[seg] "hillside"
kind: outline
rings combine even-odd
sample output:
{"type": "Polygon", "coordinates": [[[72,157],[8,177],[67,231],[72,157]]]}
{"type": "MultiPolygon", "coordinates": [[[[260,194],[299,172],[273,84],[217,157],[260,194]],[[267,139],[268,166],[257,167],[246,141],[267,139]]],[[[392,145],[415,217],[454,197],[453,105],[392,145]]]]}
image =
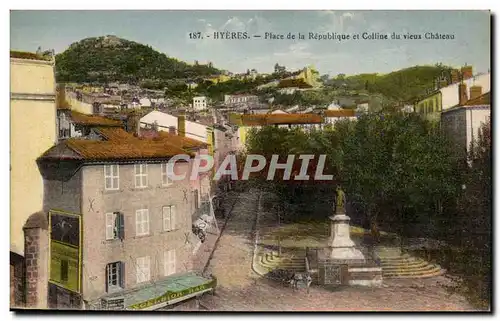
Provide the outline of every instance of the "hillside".
{"type": "Polygon", "coordinates": [[[149,46],[112,36],[99,37],[87,38],[73,44],[66,50],[56,56],[56,75],[57,81],[85,82],[121,82],[138,83],[145,80],[162,81],[168,79],[191,78],[202,77],[214,74],[219,74],[221,71],[209,65],[191,65],[154,50],[149,46]]]}
{"type": "Polygon", "coordinates": [[[339,77],[332,80],[333,84],[343,83],[347,90],[365,90],[371,93],[381,94],[386,97],[399,101],[410,102],[417,97],[422,95],[428,90],[434,88],[436,80],[443,77],[448,79],[452,68],[438,64],[434,66],[416,66],[403,69],[386,74],[362,74],[350,76],[342,76],[339,81],[339,77]]]}

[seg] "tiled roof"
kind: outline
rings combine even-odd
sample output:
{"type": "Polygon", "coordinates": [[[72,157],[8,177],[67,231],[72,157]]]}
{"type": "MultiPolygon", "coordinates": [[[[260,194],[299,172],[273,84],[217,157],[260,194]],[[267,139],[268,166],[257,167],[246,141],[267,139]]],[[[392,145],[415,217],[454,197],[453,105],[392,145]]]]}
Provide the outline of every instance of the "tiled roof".
{"type": "Polygon", "coordinates": [[[488,105],[491,105],[490,94],[490,92],[488,92],[474,99],[468,101],[465,105],[466,106],[488,105]]]}
{"type": "Polygon", "coordinates": [[[47,57],[42,56],[35,53],[18,51],[10,51],[10,58],[26,59],[31,60],[39,60],[50,61],[51,59],[47,57]]]}
{"type": "Polygon", "coordinates": [[[459,104],[447,109],[443,110],[442,113],[455,112],[453,111],[459,110],[463,108],[478,106],[491,105],[490,95],[490,91],[474,99],[468,101],[463,105],[459,104]]]}
{"type": "Polygon", "coordinates": [[[353,109],[340,109],[338,110],[325,110],[324,112],[324,116],[327,117],[354,117],[355,115],[355,110],[353,109]]]}
{"type": "Polygon", "coordinates": [[[122,128],[116,127],[98,127],[96,129],[100,135],[101,135],[107,140],[112,141],[110,140],[117,141],[122,141],[130,139],[135,139],[137,138],[127,132],[122,128]]]}
{"type": "Polygon", "coordinates": [[[205,148],[208,146],[207,143],[202,142],[188,137],[171,134],[165,131],[160,131],[159,134],[159,139],[167,141],[167,142],[180,147],[184,149],[188,149],[205,148]]]}
{"type": "Polygon", "coordinates": [[[148,139],[156,141],[163,141],[167,143],[171,144],[183,149],[194,149],[205,148],[208,146],[207,143],[202,142],[188,137],[176,135],[177,134],[171,134],[165,131],[157,131],[149,129],[141,129],[140,134],[141,137],[138,139],[148,139]]]}
{"type": "Polygon", "coordinates": [[[74,111],[72,111],[71,114],[72,121],[76,124],[86,125],[101,126],[123,126],[123,123],[120,121],[111,119],[104,117],[93,115],[88,115],[74,111]]]}
{"type": "Polygon", "coordinates": [[[67,143],[69,147],[86,159],[129,159],[152,158],[167,158],[179,154],[185,154],[186,152],[179,148],[161,141],[147,140],[129,140],[125,142],[121,141],[96,141],[76,139],[75,140],[69,139],[67,143]]]}
{"type": "Polygon", "coordinates": [[[126,160],[153,159],[157,158],[162,159],[168,158],[180,154],[191,154],[184,150],[168,143],[162,140],[137,139],[101,141],[72,138],[64,141],[53,147],[43,154],[39,159],[57,159],[64,158],[60,151],[68,148],[78,155],[70,158],[73,159],[92,161],[105,161],[121,159],[126,160]]]}
{"type": "Polygon", "coordinates": [[[267,125],[290,124],[319,124],[323,122],[323,120],[321,116],[317,114],[257,114],[255,115],[242,115],[241,118],[242,125],[247,126],[262,126],[267,125]]]}

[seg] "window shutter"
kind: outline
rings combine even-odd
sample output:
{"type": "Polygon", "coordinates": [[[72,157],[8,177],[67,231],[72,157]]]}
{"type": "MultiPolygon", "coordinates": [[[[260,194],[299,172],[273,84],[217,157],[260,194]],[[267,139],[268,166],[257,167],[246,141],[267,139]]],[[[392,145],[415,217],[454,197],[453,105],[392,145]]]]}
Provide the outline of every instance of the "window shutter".
{"type": "Polygon", "coordinates": [[[119,262],[120,271],[119,278],[119,283],[120,287],[124,289],[125,287],[125,262],[119,262]]]}
{"type": "Polygon", "coordinates": [[[109,268],[109,264],[106,265],[105,274],[105,291],[108,292],[109,292],[108,284],[109,280],[109,272],[110,274],[109,268]]]}
{"type": "Polygon", "coordinates": [[[174,249],[170,251],[170,274],[174,274],[176,270],[176,250],[174,249]]]}
{"type": "Polygon", "coordinates": [[[113,229],[115,228],[113,220],[114,218],[114,214],[112,213],[106,213],[106,240],[110,240],[114,238],[113,236],[114,231],[113,229]]]}
{"type": "Polygon", "coordinates": [[[136,235],[140,235],[142,232],[142,227],[141,223],[142,219],[142,214],[141,210],[137,210],[136,213],[136,235]]]}
{"type": "Polygon", "coordinates": [[[149,220],[149,211],[150,210],[147,209],[143,210],[143,218],[142,216],[144,226],[146,226],[143,229],[143,233],[148,234],[149,234],[150,223],[149,220]]]}
{"type": "Polygon", "coordinates": [[[170,208],[171,225],[171,229],[174,230],[176,229],[177,220],[176,213],[176,209],[175,205],[172,205],[170,208]]]}
{"type": "Polygon", "coordinates": [[[170,208],[166,206],[164,206],[163,209],[163,227],[164,231],[167,231],[171,229],[171,221],[170,208]]]}
{"type": "Polygon", "coordinates": [[[117,237],[121,240],[124,240],[124,214],[122,213],[117,213],[117,220],[116,218],[117,225],[117,229],[118,233],[117,237]]]}

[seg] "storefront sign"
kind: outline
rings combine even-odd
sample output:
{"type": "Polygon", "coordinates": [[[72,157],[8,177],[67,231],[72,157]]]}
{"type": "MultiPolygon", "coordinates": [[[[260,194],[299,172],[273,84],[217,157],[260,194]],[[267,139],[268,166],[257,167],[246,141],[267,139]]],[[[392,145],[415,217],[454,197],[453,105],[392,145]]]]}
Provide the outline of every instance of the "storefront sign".
{"type": "Polygon", "coordinates": [[[50,252],[49,281],[54,284],[65,289],[76,293],[80,293],[81,285],[81,215],[56,211],[49,211],[49,217],[50,239],[50,252]]]}
{"type": "Polygon", "coordinates": [[[183,290],[182,291],[174,292],[169,291],[162,295],[162,296],[129,306],[128,309],[137,310],[142,310],[147,309],[156,305],[180,299],[184,297],[187,297],[193,294],[214,288],[216,284],[216,280],[212,280],[211,282],[194,287],[183,290]]]}

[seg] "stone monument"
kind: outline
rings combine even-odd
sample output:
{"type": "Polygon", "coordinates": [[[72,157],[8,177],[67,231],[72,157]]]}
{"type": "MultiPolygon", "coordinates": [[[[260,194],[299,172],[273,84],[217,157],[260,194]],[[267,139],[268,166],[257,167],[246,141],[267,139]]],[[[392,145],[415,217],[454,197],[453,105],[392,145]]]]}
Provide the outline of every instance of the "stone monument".
{"type": "Polygon", "coordinates": [[[334,210],[335,215],[329,217],[330,219],[330,237],[328,251],[330,260],[342,262],[346,264],[353,263],[364,263],[365,261],[364,255],[356,247],[355,243],[351,240],[350,233],[350,218],[346,214],[345,203],[346,205],[346,199],[345,194],[341,188],[337,186],[334,210]]]}
{"type": "Polygon", "coordinates": [[[336,194],[333,211],[333,215],[329,217],[330,221],[330,236],[325,243],[325,247],[321,247],[314,249],[306,249],[306,271],[311,274],[318,284],[329,286],[348,285],[371,286],[380,286],[382,283],[382,268],[376,264],[373,260],[367,260],[350,237],[350,219],[346,214],[346,197],[339,185],[336,190],[336,194]]]}

